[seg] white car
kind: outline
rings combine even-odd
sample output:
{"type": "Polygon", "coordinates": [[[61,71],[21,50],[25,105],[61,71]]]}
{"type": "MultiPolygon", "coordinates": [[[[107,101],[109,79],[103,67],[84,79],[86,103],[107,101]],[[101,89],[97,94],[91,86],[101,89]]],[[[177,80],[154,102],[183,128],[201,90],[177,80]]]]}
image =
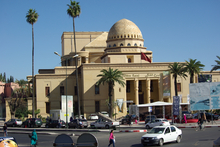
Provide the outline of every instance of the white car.
{"type": "Polygon", "coordinates": [[[166,119],[160,118],[156,118],[158,119],[152,120],[152,121],[147,123],[145,126],[147,129],[152,128],[156,126],[166,126],[170,125],[169,121],[166,119]]]}
{"type": "Polygon", "coordinates": [[[89,119],[92,120],[98,120],[98,116],[94,113],[93,113],[89,115],[89,119]]]}
{"type": "Polygon", "coordinates": [[[141,141],[142,145],[146,146],[147,145],[151,145],[156,144],[160,146],[164,145],[162,144],[164,143],[176,141],[178,144],[181,140],[182,136],[182,130],[179,129],[175,126],[157,126],[153,128],[146,134],[142,136],[141,141]]]}
{"type": "Polygon", "coordinates": [[[101,115],[102,114],[106,116],[109,117],[109,114],[105,111],[101,111],[101,115]]]}

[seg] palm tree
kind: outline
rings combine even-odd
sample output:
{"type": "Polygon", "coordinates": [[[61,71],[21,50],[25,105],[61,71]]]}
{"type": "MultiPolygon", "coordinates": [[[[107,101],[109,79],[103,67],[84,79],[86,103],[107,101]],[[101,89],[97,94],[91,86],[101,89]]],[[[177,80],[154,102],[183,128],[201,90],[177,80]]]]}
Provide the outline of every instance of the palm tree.
{"type": "Polygon", "coordinates": [[[201,62],[200,61],[196,61],[196,59],[192,60],[194,59],[189,59],[189,63],[187,60],[185,66],[187,72],[189,73],[190,77],[190,83],[194,83],[194,74],[199,74],[205,65],[201,64],[201,62]]]}
{"type": "MultiPolygon", "coordinates": [[[[73,18],[73,27],[74,37],[74,41],[75,55],[77,54],[76,50],[76,46],[75,31],[75,26],[74,19],[79,16],[81,11],[80,7],[79,2],[73,1],[72,0],[70,1],[70,5],[68,4],[66,5],[70,8],[67,9],[67,14],[71,17],[73,18]]],[[[76,83],[77,93],[78,109],[78,116],[81,116],[80,107],[79,89],[78,86],[79,88],[78,83],[78,75],[77,62],[77,58],[75,58],[76,78],[76,83]]],[[[71,47],[71,53],[72,51],[72,45],[71,47]]]]}
{"type": "Polygon", "coordinates": [[[220,56],[216,56],[219,60],[215,60],[215,63],[216,61],[217,65],[211,65],[214,66],[211,70],[210,72],[212,72],[212,71],[220,69],[220,60],[220,56]]]}
{"type": "MultiPolygon", "coordinates": [[[[34,87],[34,26],[33,28],[34,23],[36,23],[38,19],[38,15],[39,16],[37,12],[34,10],[36,9],[32,10],[34,9],[29,9],[29,11],[27,13],[26,17],[26,21],[32,25],[32,82],[34,87]]],[[[33,108],[32,113],[32,117],[35,118],[35,112],[34,114],[35,106],[34,100],[35,92],[33,89],[32,102],[32,110],[33,108]]]]}
{"type": "Polygon", "coordinates": [[[177,89],[177,76],[184,77],[185,78],[188,76],[184,73],[186,72],[186,69],[184,68],[185,64],[182,64],[175,62],[172,64],[171,64],[168,66],[170,70],[171,74],[173,74],[175,89],[175,96],[178,96],[177,89]]]}
{"type": "Polygon", "coordinates": [[[116,82],[123,86],[124,88],[125,83],[122,75],[123,75],[121,71],[118,71],[118,69],[114,70],[113,69],[109,67],[109,69],[108,70],[104,69],[100,71],[103,73],[96,76],[98,77],[102,77],[98,80],[97,85],[100,85],[102,83],[104,86],[104,83],[108,83],[108,88],[109,104],[109,115],[111,119],[112,117],[112,113],[113,115],[112,110],[113,112],[112,105],[112,95],[113,87],[115,86],[115,82],[116,82]]]}

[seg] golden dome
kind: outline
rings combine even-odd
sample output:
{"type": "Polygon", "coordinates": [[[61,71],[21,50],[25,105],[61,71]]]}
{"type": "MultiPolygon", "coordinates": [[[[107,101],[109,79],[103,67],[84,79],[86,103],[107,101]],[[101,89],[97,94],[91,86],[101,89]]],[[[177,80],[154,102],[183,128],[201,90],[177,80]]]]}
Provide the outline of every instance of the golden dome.
{"type": "Polygon", "coordinates": [[[113,25],[110,30],[108,36],[108,40],[120,38],[132,38],[143,39],[142,36],[142,34],[140,30],[137,26],[136,24],[131,21],[127,19],[122,19],[120,20],[113,25]]]}

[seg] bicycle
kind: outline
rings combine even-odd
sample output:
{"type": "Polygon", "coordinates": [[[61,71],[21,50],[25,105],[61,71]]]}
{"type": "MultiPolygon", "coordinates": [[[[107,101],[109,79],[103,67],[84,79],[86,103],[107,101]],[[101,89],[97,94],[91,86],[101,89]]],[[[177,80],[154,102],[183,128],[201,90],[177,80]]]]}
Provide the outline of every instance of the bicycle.
{"type": "Polygon", "coordinates": [[[202,131],[205,131],[206,128],[204,124],[200,125],[202,124],[199,123],[196,123],[195,128],[194,126],[195,131],[200,131],[198,130],[202,131]],[[200,127],[201,126],[201,129],[200,127]]]}

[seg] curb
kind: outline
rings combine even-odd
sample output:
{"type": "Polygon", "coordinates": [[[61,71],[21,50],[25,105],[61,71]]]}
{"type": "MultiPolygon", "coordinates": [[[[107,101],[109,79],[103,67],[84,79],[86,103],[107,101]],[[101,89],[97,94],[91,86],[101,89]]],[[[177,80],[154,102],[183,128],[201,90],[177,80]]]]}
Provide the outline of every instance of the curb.
{"type": "Polygon", "coordinates": [[[120,130],[122,131],[118,131],[121,132],[147,132],[147,130],[120,130]]]}
{"type": "MultiPolygon", "coordinates": [[[[177,126],[177,128],[195,128],[195,126],[177,126]]],[[[220,126],[205,126],[205,128],[218,127],[220,127],[220,126]]]]}

